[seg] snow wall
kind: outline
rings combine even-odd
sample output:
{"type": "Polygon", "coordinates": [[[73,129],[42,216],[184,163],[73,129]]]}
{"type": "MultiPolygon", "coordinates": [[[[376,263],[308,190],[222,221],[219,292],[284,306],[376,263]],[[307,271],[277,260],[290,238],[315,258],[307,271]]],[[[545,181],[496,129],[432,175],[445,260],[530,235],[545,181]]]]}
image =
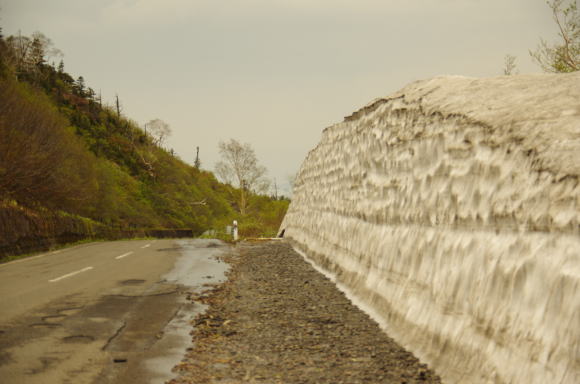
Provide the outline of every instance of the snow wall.
{"type": "Polygon", "coordinates": [[[292,202],[281,227],[294,246],[345,287],[360,305],[367,308],[393,338],[432,366],[447,383],[580,383],[580,73],[561,75],[527,75],[481,79],[442,77],[414,83],[393,95],[375,101],[324,131],[320,143],[308,155],[297,176],[292,202]]]}

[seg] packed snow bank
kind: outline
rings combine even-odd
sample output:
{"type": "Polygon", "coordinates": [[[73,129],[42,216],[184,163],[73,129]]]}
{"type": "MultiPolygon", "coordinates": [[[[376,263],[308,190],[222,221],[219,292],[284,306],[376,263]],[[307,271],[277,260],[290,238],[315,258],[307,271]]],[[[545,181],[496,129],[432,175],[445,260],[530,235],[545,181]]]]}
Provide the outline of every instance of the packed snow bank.
{"type": "Polygon", "coordinates": [[[293,199],[281,228],[297,247],[372,310],[393,337],[431,365],[449,383],[580,383],[580,73],[561,75],[510,76],[488,79],[445,77],[413,83],[396,94],[375,101],[325,131],[320,143],[306,158],[297,177],[293,199]]]}

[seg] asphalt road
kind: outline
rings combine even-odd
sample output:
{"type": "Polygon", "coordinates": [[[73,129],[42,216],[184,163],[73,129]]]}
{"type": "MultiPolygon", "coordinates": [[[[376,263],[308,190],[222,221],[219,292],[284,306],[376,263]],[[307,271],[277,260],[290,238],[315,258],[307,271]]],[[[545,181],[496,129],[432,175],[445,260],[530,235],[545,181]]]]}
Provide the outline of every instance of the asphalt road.
{"type": "Polygon", "coordinates": [[[168,324],[172,324],[181,317],[182,323],[187,325],[188,316],[196,308],[185,308],[184,296],[195,287],[212,281],[218,273],[209,258],[217,248],[225,249],[225,245],[199,240],[138,240],[87,244],[0,265],[0,381],[5,384],[16,383],[131,383],[164,382],[174,362],[163,362],[162,358],[177,347],[185,349],[182,337],[167,334],[168,324]],[[191,280],[185,285],[179,279],[179,272],[191,280]],[[150,361],[160,361],[152,365],[150,361]]]}

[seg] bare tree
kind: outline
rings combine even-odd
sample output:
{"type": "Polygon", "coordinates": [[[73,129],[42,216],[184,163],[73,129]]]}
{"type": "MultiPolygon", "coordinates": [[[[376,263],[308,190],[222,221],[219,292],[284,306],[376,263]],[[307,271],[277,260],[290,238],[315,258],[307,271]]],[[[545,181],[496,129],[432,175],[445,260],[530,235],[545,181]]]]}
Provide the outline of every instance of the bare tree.
{"type": "Polygon", "coordinates": [[[278,200],[278,187],[276,178],[273,178],[273,183],[272,188],[273,192],[273,196],[275,200],[278,200]]]}
{"type": "Polygon", "coordinates": [[[12,59],[18,71],[24,70],[27,63],[32,44],[32,40],[28,37],[21,35],[20,30],[17,36],[9,36],[6,41],[11,50],[12,55],[12,59]]]}
{"type": "Polygon", "coordinates": [[[151,135],[153,139],[153,143],[159,146],[161,146],[167,137],[171,136],[171,130],[170,125],[159,119],[154,119],[146,123],[146,131],[151,135]]]}
{"type": "Polygon", "coordinates": [[[121,110],[121,106],[118,95],[117,93],[115,96],[115,104],[117,115],[117,117],[120,117],[121,110]]]}
{"type": "Polygon", "coordinates": [[[510,54],[507,54],[504,58],[504,65],[503,74],[507,76],[516,74],[518,73],[517,68],[517,66],[515,62],[516,61],[516,57],[510,54]]]}
{"type": "Polygon", "coordinates": [[[265,167],[259,165],[253,148],[247,143],[243,144],[232,138],[229,142],[219,142],[219,151],[223,159],[217,163],[215,167],[216,174],[225,182],[235,186],[239,189],[238,207],[241,214],[245,216],[248,206],[248,195],[251,193],[265,193],[269,187],[269,182],[265,175],[267,171],[265,167]]]}
{"type": "Polygon", "coordinates": [[[42,64],[51,58],[57,58],[63,56],[62,52],[54,47],[52,41],[42,33],[38,32],[33,32],[32,37],[22,36],[20,32],[19,32],[18,36],[9,36],[6,41],[11,49],[12,55],[12,59],[18,71],[34,71],[42,64]]]}
{"type": "Polygon", "coordinates": [[[291,173],[293,174],[288,174],[287,177],[288,184],[291,190],[294,188],[296,182],[297,174],[298,173],[291,173]]]}
{"type": "Polygon", "coordinates": [[[546,2],[552,11],[554,20],[558,26],[559,32],[560,42],[555,44],[550,44],[541,38],[539,45],[535,51],[529,51],[532,57],[542,68],[545,72],[572,72],[580,70],[580,12],[577,7],[576,0],[555,0],[546,2]]]}
{"type": "Polygon", "coordinates": [[[31,53],[33,64],[37,65],[45,62],[55,58],[62,58],[64,54],[60,50],[54,47],[52,40],[40,32],[37,31],[32,34],[31,53]]]}
{"type": "Polygon", "coordinates": [[[194,166],[196,169],[200,169],[201,165],[201,161],[199,157],[199,146],[197,146],[196,149],[196,157],[194,162],[194,166]]]}

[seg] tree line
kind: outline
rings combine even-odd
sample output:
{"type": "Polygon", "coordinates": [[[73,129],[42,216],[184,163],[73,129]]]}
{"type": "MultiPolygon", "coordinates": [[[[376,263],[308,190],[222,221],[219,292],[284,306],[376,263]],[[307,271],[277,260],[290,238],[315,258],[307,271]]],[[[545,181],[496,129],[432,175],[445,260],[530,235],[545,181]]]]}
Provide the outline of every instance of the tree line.
{"type": "Polygon", "coordinates": [[[190,228],[199,234],[207,229],[223,227],[234,219],[239,219],[241,235],[271,235],[276,232],[288,205],[288,201],[273,199],[257,190],[244,189],[218,181],[213,173],[201,169],[198,155],[195,167],[183,161],[171,150],[164,149],[162,144],[171,132],[169,125],[159,119],[150,120],[145,129],[123,115],[118,96],[113,106],[105,105],[99,93],[89,87],[82,75],[75,79],[66,72],[61,52],[39,31],[29,37],[20,35],[3,37],[0,30],[0,203],[18,204],[40,212],[47,209],[85,217],[116,228],[190,228]],[[237,197],[244,193],[246,202],[241,206],[237,197]]]}

